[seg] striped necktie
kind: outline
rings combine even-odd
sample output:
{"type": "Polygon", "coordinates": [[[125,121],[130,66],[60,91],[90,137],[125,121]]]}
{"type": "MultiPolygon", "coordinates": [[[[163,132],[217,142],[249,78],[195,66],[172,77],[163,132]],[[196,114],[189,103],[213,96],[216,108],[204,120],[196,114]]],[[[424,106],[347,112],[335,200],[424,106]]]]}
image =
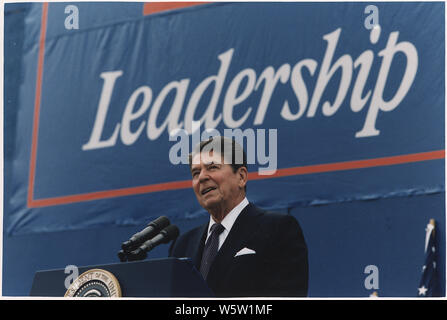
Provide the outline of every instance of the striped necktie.
{"type": "Polygon", "coordinates": [[[201,261],[200,272],[205,280],[206,279],[211,265],[217,255],[219,242],[219,236],[225,229],[221,224],[217,223],[212,225],[210,230],[211,234],[208,239],[205,245],[201,261]]]}

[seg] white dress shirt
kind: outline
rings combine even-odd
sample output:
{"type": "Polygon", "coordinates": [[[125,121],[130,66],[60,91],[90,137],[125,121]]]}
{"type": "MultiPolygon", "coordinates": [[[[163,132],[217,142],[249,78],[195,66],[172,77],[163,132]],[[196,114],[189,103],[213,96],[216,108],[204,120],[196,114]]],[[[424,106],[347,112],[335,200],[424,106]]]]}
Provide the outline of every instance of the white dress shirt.
{"type": "MultiPolygon", "coordinates": [[[[221,247],[228,235],[231,230],[232,227],[237,218],[242,211],[249,203],[246,197],[243,200],[227,214],[221,222],[221,224],[224,228],[223,232],[219,235],[219,242],[218,249],[219,251],[221,247]]],[[[216,223],[213,219],[211,215],[210,214],[210,219],[208,229],[207,237],[205,243],[210,235],[210,230],[212,226],[212,225],[216,223]]]]}

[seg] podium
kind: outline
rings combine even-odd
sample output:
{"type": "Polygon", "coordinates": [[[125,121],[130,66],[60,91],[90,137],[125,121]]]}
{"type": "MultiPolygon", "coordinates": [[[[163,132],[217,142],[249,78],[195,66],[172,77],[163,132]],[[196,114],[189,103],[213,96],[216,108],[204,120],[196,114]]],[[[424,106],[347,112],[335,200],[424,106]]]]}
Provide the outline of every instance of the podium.
{"type": "MultiPolygon", "coordinates": [[[[198,271],[193,265],[190,259],[186,258],[165,258],[134,262],[128,262],[113,264],[79,267],[79,276],[88,271],[95,269],[104,270],[112,274],[118,281],[122,297],[156,297],[160,298],[175,297],[213,297],[214,295],[198,271]]],[[[39,271],[35,274],[30,294],[30,296],[51,297],[63,297],[68,290],[65,286],[66,278],[70,275],[65,273],[65,269],[39,271]]]]}

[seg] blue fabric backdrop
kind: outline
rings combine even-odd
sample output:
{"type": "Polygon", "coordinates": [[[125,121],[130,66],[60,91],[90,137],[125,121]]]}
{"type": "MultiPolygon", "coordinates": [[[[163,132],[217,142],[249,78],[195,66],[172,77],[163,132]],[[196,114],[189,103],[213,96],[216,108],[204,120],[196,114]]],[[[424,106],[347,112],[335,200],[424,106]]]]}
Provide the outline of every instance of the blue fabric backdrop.
{"type": "MultiPolygon", "coordinates": [[[[297,216],[308,240],[311,263],[311,292],[316,296],[362,295],[366,292],[360,280],[341,288],[350,276],[365,277],[359,265],[379,263],[391,270],[383,279],[385,295],[412,295],[394,268],[405,266],[407,276],[416,277],[416,272],[408,266],[418,265],[424,238],[425,218],[436,218],[442,237],[445,230],[444,187],[444,110],[445,82],[444,3],[381,3],[375,4],[379,11],[380,34],[365,27],[365,3],[213,3],[143,16],[143,3],[75,3],[79,10],[79,30],[66,30],[66,3],[6,4],[5,33],[5,114],[4,293],[26,294],[33,271],[73,264],[94,264],[114,261],[119,243],[149,221],[161,215],[167,215],[185,231],[207,218],[189,186],[190,175],[188,165],[174,165],[169,160],[169,151],[175,142],[169,140],[167,127],[155,133],[178,106],[177,128],[185,128],[195,91],[205,79],[217,75],[220,80],[210,84],[198,100],[193,119],[198,120],[212,111],[216,124],[202,121],[202,129],[213,127],[222,132],[247,114],[237,127],[243,129],[277,129],[277,170],[285,176],[249,181],[248,199],[264,208],[286,211],[297,216]],[[147,110],[130,122],[129,131],[135,133],[141,125],[143,131],[130,143],[126,138],[123,117],[134,95],[134,113],[149,99],[147,110]],[[110,146],[88,148],[95,127],[100,127],[97,117],[101,101],[108,105],[98,141],[113,141],[110,146]],[[101,238],[97,247],[75,248],[70,254],[62,248],[76,240],[86,244],[90,230],[96,230],[90,236],[101,238]],[[285,74],[272,88],[271,96],[266,92],[268,72],[285,74]],[[171,84],[183,89],[169,91],[156,115],[155,101],[171,84]],[[29,251],[26,267],[19,273],[15,254],[29,251]],[[231,111],[226,95],[245,96],[231,111]],[[299,167],[317,168],[317,173],[300,174],[299,167]],[[37,239],[58,243],[51,251],[37,239]],[[365,161],[367,168],[356,168],[352,161],[365,161]],[[328,164],[328,172],[318,172],[317,165],[328,164]],[[121,239],[107,240],[121,229],[121,239]],[[368,120],[374,124],[367,133],[363,128],[368,120]],[[234,90],[237,77],[248,73],[234,90]],[[59,258],[50,255],[54,250],[65,253],[59,258]],[[406,261],[399,260],[398,247],[403,251],[406,261]],[[337,164],[346,163],[343,171],[335,170],[337,164]],[[14,280],[26,273],[25,281],[14,280]],[[161,190],[165,182],[170,190],[161,190]],[[119,124],[115,141],[112,136],[119,124]]],[[[167,255],[163,248],[153,253],[153,257],[167,255]]],[[[256,163],[249,167],[249,172],[258,172],[256,163]]]]}

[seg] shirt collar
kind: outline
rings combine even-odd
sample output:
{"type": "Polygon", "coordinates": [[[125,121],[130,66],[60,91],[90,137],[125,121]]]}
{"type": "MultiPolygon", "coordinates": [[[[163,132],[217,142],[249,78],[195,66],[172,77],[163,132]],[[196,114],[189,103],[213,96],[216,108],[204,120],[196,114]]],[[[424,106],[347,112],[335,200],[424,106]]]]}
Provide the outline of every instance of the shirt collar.
{"type": "MultiPolygon", "coordinates": [[[[224,226],[225,230],[225,231],[230,232],[231,229],[234,223],[239,215],[242,211],[249,203],[246,197],[243,200],[227,214],[221,222],[222,226],[224,226]]],[[[208,227],[208,236],[212,225],[216,223],[212,218],[210,214],[210,221],[208,227]]]]}

